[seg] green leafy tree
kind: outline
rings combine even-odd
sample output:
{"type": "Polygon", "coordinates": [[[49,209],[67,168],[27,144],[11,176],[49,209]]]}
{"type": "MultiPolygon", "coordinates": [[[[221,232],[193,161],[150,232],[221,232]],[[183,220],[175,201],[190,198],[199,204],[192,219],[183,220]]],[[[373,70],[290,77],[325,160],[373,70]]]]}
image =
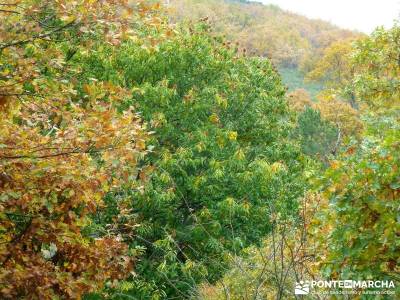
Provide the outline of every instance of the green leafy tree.
{"type": "Polygon", "coordinates": [[[322,251],[319,258],[325,277],[342,278],[388,280],[396,281],[398,293],[400,252],[399,235],[400,176],[399,169],[400,163],[399,148],[400,132],[398,108],[399,101],[397,84],[400,77],[400,66],[394,55],[398,54],[399,28],[396,26],[390,30],[379,29],[370,36],[358,43],[353,54],[353,66],[356,71],[353,80],[355,91],[362,102],[367,126],[367,133],[360,144],[348,145],[345,152],[337,161],[332,161],[331,166],[318,181],[321,192],[326,200],[316,220],[312,231],[320,245],[326,247],[326,251],[322,251]]]}
{"type": "Polygon", "coordinates": [[[148,146],[153,152],[142,162],[143,166],[139,176],[147,182],[140,193],[125,191],[132,200],[132,209],[139,224],[131,248],[146,249],[136,266],[137,277],[125,286],[129,293],[144,298],[177,297],[188,298],[198,282],[217,280],[225,271],[228,256],[249,245],[259,243],[270,230],[270,208],[273,204],[282,215],[289,215],[297,211],[297,199],[303,193],[304,183],[300,176],[304,163],[298,147],[292,142],[289,135],[291,118],[284,95],[285,90],[268,60],[255,59],[241,56],[205,32],[206,26],[202,24],[188,30],[181,29],[172,33],[167,30],[153,34],[170,37],[155,47],[146,44],[139,38],[123,45],[117,55],[105,56],[106,51],[94,49],[87,58],[87,68],[91,68],[93,77],[103,80],[105,75],[135,92],[131,102],[141,111],[143,119],[147,121],[153,134],[148,146]]]}
{"type": "Polygon", "coordinates": [[[400,250],[399,239],[400,229],[398,221],[398,209],[400,202],[400,186],[399,167],[400,163],[399,148],[399,127],[397,126],[385,131],[383,137],[367,136],[359,149],[350,148],[342,159],[333,162],[321,182],[323,189],[323,194],[330,202],[323,206],[315,223],[316,235],[320,246],[325,245],[327,251],[322,253],[323,272],[326,277],[340,278],[388,280],[398,281],[400,250]]]}
{"type": "Polygon", "coordinates": [[[400,106],[400,25],[396,24],[392,29],[388,30],[381,28],[377,29],[370,37],[360,40],[355,46],[355,50],[353,56],[353,61],[356,71],[353,81],[358,98],[365,103],[375,111],[382,109],[383,113],[387,113],[390,110],[399,112],[400,106]]]}

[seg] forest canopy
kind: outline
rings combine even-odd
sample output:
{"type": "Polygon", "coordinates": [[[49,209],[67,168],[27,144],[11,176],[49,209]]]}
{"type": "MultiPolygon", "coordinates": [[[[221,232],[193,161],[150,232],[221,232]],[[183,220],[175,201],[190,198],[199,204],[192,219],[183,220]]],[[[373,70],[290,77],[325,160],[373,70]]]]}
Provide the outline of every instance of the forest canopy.
{"type": "Polygon", "coordinates": [[[279,8],[246,1],[169,1],[166,7],[155,1],[78,1],[19,0],[0,4],[0,299],[295,299],[294,288],[297,282],[312,280],[385,280],[395,283],[387,294],[395,297],[399,293],[400,117],[400,29],[398,23],[390,29],[379,28],[369,36],[341,29],[322,21],[312,21],[279,8]],[[295,68],[309,81],[318,81],[319,89],[311,94],[306,89],[288,90],[279,73],[282,68],[295,68]]]}

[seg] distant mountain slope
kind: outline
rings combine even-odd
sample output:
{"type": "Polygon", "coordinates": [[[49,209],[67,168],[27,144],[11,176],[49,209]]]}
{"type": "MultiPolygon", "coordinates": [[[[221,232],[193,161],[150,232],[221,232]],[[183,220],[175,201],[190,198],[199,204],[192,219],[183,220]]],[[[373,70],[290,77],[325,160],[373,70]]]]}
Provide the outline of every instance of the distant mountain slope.
{"type": "Polygon", "coordinates": [[[240,43],[240,46],[246,48],[251,54],[269,57],[277,64],[283,67],[290,67],[299,68],[307,71],[314,61],[319,58],[323,50],[333,42],[362,35],[358,33],[342,29],[327,22],[319,20],[312,20],[300,15],[283,10],[273,5],[264,5],[260,3],[244,1],[212,0],[170,0],[168,5],[170,17],[174,21],[186,19],[195,20],[208,17],[216,32],[224,34],[229,40],[240,43]]]}

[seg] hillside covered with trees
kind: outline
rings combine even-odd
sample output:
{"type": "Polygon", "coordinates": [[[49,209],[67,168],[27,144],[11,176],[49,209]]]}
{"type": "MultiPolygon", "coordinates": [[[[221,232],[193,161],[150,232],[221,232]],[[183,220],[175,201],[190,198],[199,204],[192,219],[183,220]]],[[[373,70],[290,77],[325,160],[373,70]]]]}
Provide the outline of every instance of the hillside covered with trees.
{"type": "Polygon", "coordinates": [[[210,23],[214,32],[224,35],[228,42],[233,43],[232,47],[237,47],[253,55],[270,58],[277,66],[294,68],[298,68],[307,71],[322,54],[324,50],[334,42],[361,36],[360,33],[342,29],[322,20],[311,20],[303,16],[286,11],[274,5],[265,5],[256,2],[232,0],[169,0],[167,7],[172,21],[189,20],[196,21],[206,18],[210,23]]]}
{"type": "Polygon", "coordinates": [[[364,35],[361,33],[342,29],[323,20],[312,20],[303,16],[284,10],[274,5],[265,5],[252,1],[224,0],[170,0],[165,3],[170,22],[196,22],[200,20],[208,21],[215,34],[224,36],[228,45],[233,48],[246,52],[246,55],[264,57],[269,58],[279,71],[286,86],[292,91],[299,89],[306,89],[314,100],[325,84],[321,81],[311,81],[305,80],[306,74],[312,70],[319,59],[324,55],[324,51],[336,42],[347,40],[353,40],[364,35]]]}
{"type": "MultiPolygon", "coordinates": [[[[153,299],[296,299],[294,288],[297,282],[311,280],[386,280],[394,284],[379,299],[394,299],[400,294],[400,222],[400,28],[397,23],[390,29],[378,28],[370,37],[340,29],[322,21],[312,21],[275,7],[241,1],[169,1],[168,7],[155,1],[85,1],[16,0],[0,2],[0,299],[153,299]],[[297,69],[306,80],[320,85],[312,96],[305,88],[288,91],[277,67],[297,69]]],[[[374,287],[356,289],[361,299],[374,299],[374,287]]],[[[320,295],[309,295],[310,299],[321,299],[320,295]]]]}

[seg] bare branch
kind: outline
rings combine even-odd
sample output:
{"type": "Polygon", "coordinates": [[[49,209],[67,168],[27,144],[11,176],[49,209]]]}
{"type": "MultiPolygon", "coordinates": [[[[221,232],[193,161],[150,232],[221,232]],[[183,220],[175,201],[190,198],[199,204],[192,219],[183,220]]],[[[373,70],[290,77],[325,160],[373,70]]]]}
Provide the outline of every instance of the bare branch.
{"type": "Polygon", "coordinates": [[[98,153],[103,151],[115,149],[115,147],[114,146],[110,146],[108,147],[101,148],[95,149],[91,148],[84,150],[80,149],[76,149],[69,151],[50,154],[38,156],[25,155],[7,156],[0,156],[0,160],[5,160],[26,159],[43,159],[56,157],[61,156],[66,156],[74,154],[79,154],[98,153]]]}

